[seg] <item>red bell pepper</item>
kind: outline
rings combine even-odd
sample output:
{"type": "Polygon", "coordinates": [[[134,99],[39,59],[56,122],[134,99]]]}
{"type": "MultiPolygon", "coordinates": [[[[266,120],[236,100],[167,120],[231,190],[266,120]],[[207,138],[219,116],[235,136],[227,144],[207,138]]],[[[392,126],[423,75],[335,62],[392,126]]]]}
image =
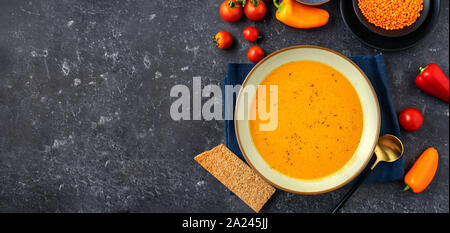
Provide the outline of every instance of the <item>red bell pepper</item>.
{"type": "Polygon", "coordinates": [[[415,82],[417,87],[423,91],[438,98],[449,102],[449,78],[443,72],[438,65],[431,63],[425,67],[420,69],[420,73],[416,77],[415,82]]]}

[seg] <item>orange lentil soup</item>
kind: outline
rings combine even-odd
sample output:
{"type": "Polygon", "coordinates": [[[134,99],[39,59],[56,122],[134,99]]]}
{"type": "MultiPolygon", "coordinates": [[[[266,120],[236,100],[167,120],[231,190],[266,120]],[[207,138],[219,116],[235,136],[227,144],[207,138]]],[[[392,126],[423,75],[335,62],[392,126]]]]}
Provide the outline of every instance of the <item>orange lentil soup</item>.
{"type": "MultiPolygon", "coordinates": [[[[337,70],[325,64],[314,61],[298,61],[285,64],[272,71],[263,81],[260,85],[278,85],[278,102],[274,105],[278,105],[278,127],[273,131],[260,131],[259,124],[269,122],[260,120],[257,113],[257,94],[253,101],[253,111],[256,111],[256,120],[250,120],[250,130],[253,142],[259,153],[270,166],[281,173],[294,178],[305,179],[316,179],[325,177],[339,170],[349,161],[359,144],[362,133],[363,123],[363,116],[361,104],[357,93],[350,82],[337,70]]],[[[266,97],[265,102],[267,111],[270,100],[266,97]]]]}

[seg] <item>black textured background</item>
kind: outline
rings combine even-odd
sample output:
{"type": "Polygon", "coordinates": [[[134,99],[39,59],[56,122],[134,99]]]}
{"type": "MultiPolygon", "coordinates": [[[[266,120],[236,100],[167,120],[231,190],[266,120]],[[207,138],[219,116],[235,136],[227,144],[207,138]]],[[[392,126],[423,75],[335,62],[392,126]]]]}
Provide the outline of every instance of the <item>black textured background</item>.
{"type": "MultiPolygon", "coordinates": [[[[383,52],[363,45],[345,27],[339,13],[339,1],[335,0],[322,7],[331,12],[330,23],[321,29],[300,30],[287,27],[273,18],[274,9],[270,3],[269,13],[263,21],[255,23],[244,19],[232,25],[221,20],[218,12],[219,0],[198,1],[172,0],[168,1],[128,0],[70,0],[14,1],[0,0],[0,212],[253,212],[248,207],[194,161],[193,156],[224,142],[223,121],[173,121],[168,112],[173,99],[169,95],[170,88],[177,84],[192,85],[193,76],[201,76],[203,85],[219,84],[226,71],[226,62],[247,62],[246,51],[252,45],[242,40],[241,30],[249,25],[255,25],[265,37],[259,44],[268,53],[291,45],[308,44],[324,46],[348,55],[372,55],[383,52]],[[216,50],[211,38],[220,30],[228,30],[235,38],[236,45],[228,51],[216,50]]],[[[447,75],[449,71],[449,1],[442,1],[442,9],[438,25],[430,35],[416,46],[405,51],[384,53],[388,69],[390,86],[397,112],[406,107],[416,107],[425,114],[424,127],[413,133],[402,132],[405,146],[405,166],[408,170],[421,152],[431,145],[440,151],[440,161],[437,175],[427,190],[420,194],[401,191],[404,185],[401,181],[361,187],[343,209],[344,212],[449,212],[449,105],[418,90],[413,81],[419,67],[431,62],[438,63],[447,75]]],[[[337,203],[346,190],[342,189],[331,193],[315,196],[302,196],[278,191],[261,212],[327,212],[337,203]]]]}

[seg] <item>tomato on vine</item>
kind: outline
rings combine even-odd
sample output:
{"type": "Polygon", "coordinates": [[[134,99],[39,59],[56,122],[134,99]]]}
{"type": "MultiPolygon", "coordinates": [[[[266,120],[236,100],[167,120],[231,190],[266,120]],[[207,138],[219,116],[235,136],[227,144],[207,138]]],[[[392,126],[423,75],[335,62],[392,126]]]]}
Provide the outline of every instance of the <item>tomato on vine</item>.
{"type": "Polygon", "coordinates": [[[244,1],[244,12],[247,18],[253,21],[258,21],[263,19],[266,14],[267,10],[266,3],[265,5],[264,1],[258,0],[246,0],[248,1],[244,1]]]}
{"type": "Polygon", "coordinates": [[[220,15],[222,18],[224,20],[228,22],[235,22],[239,20],[242,16],[242,9],[240,1],[234,0],[226,0],[221,4],[220,9],[220,15]]]}

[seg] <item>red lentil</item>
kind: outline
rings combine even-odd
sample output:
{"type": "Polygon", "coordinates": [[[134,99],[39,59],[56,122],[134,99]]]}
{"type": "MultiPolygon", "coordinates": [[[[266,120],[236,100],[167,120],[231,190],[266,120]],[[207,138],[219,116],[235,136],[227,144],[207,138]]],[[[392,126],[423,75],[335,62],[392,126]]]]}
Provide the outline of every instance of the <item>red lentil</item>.
{"type": "Polygon", "coordinates": [[[378,27],[388,30],[397,30],[411,25],[420,17],[420,13],[423,8],[423,0],[358,0],[358,6],[363,14],[369,22],[373,24],[378,27]]]}

